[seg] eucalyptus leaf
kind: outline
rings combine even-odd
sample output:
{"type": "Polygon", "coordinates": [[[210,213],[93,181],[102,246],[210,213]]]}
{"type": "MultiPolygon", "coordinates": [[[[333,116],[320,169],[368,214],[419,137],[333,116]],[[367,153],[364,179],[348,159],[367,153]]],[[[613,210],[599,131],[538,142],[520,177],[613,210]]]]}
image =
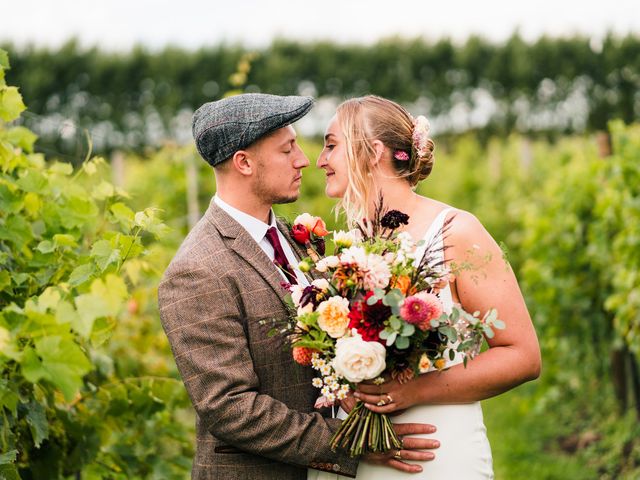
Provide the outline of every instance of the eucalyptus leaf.
{"type": "Polygon", "coordinates": [[[407,337],[413,335],[415,332],[415,326],[407,322],[404,322],[402,326],[401,333],[401,335],[407,337]]]}
{"type": "Polygon", "coordinates": [[[396,340],[397,336],[397,332],[393,331],[395,332],[390,332],[386,340],[386,345],[389,346],[393,345],[396,340]]]}
{"type": "Polygon", "coordinates": [[[402,322],[399,318],[395,316],[391,316],[389,319],[389,323],[391,328],[395,331],[399,331],[402,327],[402,322]]]}
{"type": "Polygon", "coordinates": [[[395,346],[399,349],[406,349],[410,346],[410,341],[408,337],[402,336],[398,336],[395,342],[395,346]]]}

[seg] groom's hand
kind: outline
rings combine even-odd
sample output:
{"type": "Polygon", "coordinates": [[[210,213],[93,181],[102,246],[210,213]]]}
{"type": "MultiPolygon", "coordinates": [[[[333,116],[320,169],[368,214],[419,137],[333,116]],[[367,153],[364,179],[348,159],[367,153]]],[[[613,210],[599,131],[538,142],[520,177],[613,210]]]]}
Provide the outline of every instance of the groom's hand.
{"type": "MultiPolygon", "coordinates": [[[[388,466],[395,469],[409,473],[419,473],[423,470],[420,465],[407,463],[403,460],[428,461],[435,459],[435,453],[426,450],[437,449],[440,445],[439,441],[432,439],[409,437],[403,437],[403,448],[400,450],[394,450],[385,454],[366,454],[363,459],[369,462],[388,466]]],[[[427,434],[434,433],[436,430],[435,426],[427,424],[406,423],[404,424],[394,424],[394,429],[397,435],[401,437],[406,435],[427,434]]]]}

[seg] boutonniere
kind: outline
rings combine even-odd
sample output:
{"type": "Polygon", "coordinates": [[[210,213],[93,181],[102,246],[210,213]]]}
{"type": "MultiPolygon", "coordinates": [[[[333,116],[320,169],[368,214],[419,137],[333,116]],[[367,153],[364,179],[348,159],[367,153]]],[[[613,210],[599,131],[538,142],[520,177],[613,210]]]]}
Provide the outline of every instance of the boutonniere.
{"type": "Polygon", "coordinates": [[[308,213],[303,213],[296,218],[291,229],[291,235],[297,243],[305,247],[307,253],[315,263],[319,260],[319,256],[325,254],[325,241],[323,237],[329,234],[324,221],[319,217],[313,216],[308,213]]]}

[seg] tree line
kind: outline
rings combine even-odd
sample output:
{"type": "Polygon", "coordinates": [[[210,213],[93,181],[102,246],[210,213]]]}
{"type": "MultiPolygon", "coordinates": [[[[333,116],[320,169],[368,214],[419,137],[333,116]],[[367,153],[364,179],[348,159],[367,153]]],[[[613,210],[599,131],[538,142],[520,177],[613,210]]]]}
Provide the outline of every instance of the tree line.
{"type": "Polygon", "coordinates": [[[123,54],[82,47],[74,39],[59,48],[2,46],[11,53],[14,68],[9,76],[30,100],[31,116],[24,121],[45,139],[59,137],[77,138],[74,127],[87,128],[98,138],[109,138],[103,146],[98,140],[97,149],[138,148],[184,133],[191,112],[201,104],[221,97],[224,93],[241,85],[244,91],[259,91],[280,94],[311,94],[315,96],[343,98],[371,93],[394,99],[434,118],[440,132],[454,134],[470,130],[502,135],[515,131],[535,135],[605,130],[608,120],[619,119],[629,123],[640,117],[640,36],[630,35],[622,37],[610,34],[600,41],[581,36],[569,38],[543,37],[528,43],[517,32],[500,45],[475,36],[460,45],[447,38],[432,42],[422,39],[389,38],[370,45],[301,42],[279,39],[261,49],[251,50],[241,45],[221,44],[190,50],[169,46],[156,52],[138,46],[123,54]],[[70,121],[67,131],[53,128],[47,119],[70,121]]]}

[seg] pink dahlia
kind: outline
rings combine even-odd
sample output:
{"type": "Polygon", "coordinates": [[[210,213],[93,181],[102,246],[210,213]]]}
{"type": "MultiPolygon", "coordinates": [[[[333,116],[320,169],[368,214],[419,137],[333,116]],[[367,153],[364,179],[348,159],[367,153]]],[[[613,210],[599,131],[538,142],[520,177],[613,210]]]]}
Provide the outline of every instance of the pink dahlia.
{"type": "Polygon", "coordinates": [[[400,311],[401,317],[409,323],[416,325],[420,330],[424,331],[430,329],[430,321],[439,318],[443,312],[443,308],[441,303],[437,296],[431,293],[419,292],[406,298],[400,311]]]}

